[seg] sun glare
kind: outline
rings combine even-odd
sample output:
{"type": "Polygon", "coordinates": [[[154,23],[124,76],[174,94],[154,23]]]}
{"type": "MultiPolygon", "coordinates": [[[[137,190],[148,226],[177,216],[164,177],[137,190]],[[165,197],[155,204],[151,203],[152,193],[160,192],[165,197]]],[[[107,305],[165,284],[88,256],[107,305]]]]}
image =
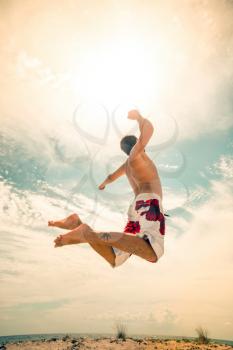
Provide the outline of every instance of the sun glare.
{"type": "Polygon", "coordinates": [[[142,43],[138,42],[133,45],[130,40],[124,41],[113,46],[108,43],[100,48],[98,52],[89,52],[81,64],[79,72],[73,78],[73,87],[78,90],[82,97],[94,101],[101,100],[112,106],[122,102],[130,104],[148,105],[152,97],[156,100],[159,96],[159,91],[162,84],[164,75],[161,59],[158,55],[156,60],[152,59],[154,53],[144,50],[142,43]]]}

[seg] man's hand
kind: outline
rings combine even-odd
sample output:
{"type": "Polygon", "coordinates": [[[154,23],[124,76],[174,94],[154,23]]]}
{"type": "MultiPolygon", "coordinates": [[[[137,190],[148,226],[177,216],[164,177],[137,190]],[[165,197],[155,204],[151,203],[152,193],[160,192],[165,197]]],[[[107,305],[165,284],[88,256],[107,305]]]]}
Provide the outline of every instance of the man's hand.
{"type": "Polygon", "coordinates": [[[100,185],[99,186],[98,188],[101,190],[103,190],[104,189],[106,185],[111,183],[126,173],[126,162],[122,164],[117,170],[112,173],[108,175],[104,182],[100,185]]]}
{"type": "Polygon", "coordinates": [[[130,110],[128,113],[128,119],[135,120],[139,121],[142,117],[137,110],[130,110]]]}
{"type": "Polygon", "coordinates": [[[132,110],[128,112],[128,119],[135,120],[138,122],[140,131],[142,133],[143,126],[145,119],[146,118],[143,118],[137,110],[132,110]]]}
{"type": "Polygon", "coordinates": [[[98,188],[101,190],[103,190],[107,184],[111,183],[112,181],[111,175],[108,175],[107,177],[102,184],[100,184],[98,188]]]}
{"type": "Polygon", "coordinates": [[[103,184],[100,184],[98,188],[100,189],[98,190],[103,190],[105,187],[105,182],[101,183],[103,184]]]}

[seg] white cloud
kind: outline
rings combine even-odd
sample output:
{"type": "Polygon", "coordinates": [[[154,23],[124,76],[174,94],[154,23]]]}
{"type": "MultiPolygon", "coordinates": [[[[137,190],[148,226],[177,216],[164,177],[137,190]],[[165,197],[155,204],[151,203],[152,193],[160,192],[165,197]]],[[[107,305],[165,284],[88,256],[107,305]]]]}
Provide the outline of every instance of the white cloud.
{"type": "MultiPolygon", "coordinates": [[[[18,323],[21,311],[17,309],[17,304],[28,303],[43,303],[56,301],[61,304],[43,313],[44,320],[47,324],[47,331],[61,331],[68,327],[70,331],[84,331],[91,330],[111,332],[114,324],[117,319],[127,322],[131,332],[182,335],[195,335],[194,328],[200,324],[207,327],[212,337],[231,338],[230,327],[226,322],[233,322],[232,316],[229,311],[232,307],[232,255],[231,251],[233,226],[232,216],[233,202],[231,182],[211,181],[210,198],[203,204],[195,208],[191,206],[186,208],[194,215],[192,221],[188,223],[181,219],[176,219],[176,225],[186,228],[184,234],[177,239],[168,222],[165,245],[165,254],[156,266],[148,263],[137,257],[132,257],[121,267],[113,270],[107,263],[90,249],[83,246],[72,246],[54,249],[52,242],[55,236],[55,229],[48,230],[41,227],[31,229],[13,224],[11,226],[2,224],[2,249],[6,252],[2,257],[2,269],[13,273],[3,273],[1,283],[1,296],[5,325],[2,329],[7,333],[7,327],[16,333],[21,329],[18,323]],[[70,324],[64,323],[67,314],[69,314],[70,324]],[[6,318],[10,315],[9,325],[6,318]],[[98,326],[96,319],[98,313],[98,326]]],[[[57,201],[55,208],[49,198],[46,205],[45,198],[41,198],[40,210],[45,211],[47,216],[63,216],[62,202],[57,201]]],[[[44,331],[35,319],[43,311],[35,310],[26,316],[31,325],[31,329],[44,331]]],[[[105,218],[96,223],[96,228],[106,225],[105,218]]],[[[109,210],[106,216],[115,218],[115,214],[109,210]]],[[[17,215],[17,211],[12,211],[12,215],[17,215]]],[[[115,228],[120,228],[117,221],[115,228]]],[[[29,327],[25,320],[24,327],[29,327]]],[[[83,206],[85,201],[83,196],[83,206]]]]}
{"type": "Polygon", "coordinates": [[[214,166],[218,171],[219,169],[218,173],[220,173],[224,178],[229,180],[233,178],[233,157],[231,156],[224,156],[224,155],[220,157],[220,159],[214,166]]]}

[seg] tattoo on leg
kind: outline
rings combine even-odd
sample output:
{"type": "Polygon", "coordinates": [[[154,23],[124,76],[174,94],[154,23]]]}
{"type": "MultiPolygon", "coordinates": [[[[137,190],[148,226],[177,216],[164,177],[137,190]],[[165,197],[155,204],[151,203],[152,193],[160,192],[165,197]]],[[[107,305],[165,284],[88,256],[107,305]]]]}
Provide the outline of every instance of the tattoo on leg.
{"type": "Polygon", "coordinates": [[[104,240],[104,241],[108,241],[111,237],[111,234],[106,232],[102,233],[101,232],[100,238],[104,240]]]}

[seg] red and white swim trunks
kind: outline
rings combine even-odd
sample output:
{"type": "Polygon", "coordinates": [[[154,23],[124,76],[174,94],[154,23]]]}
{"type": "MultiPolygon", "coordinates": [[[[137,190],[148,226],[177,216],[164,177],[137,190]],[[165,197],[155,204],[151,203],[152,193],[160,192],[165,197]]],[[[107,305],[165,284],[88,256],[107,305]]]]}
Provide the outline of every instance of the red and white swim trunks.
{"type": "MultiPolygon", "coordinates": [[[[146,240],[152,247],[158,259],[164,254],[164,247],[165,225],[165,218],[161,199],[159,195],[155,193],[139,193],[130,205],[128,211],[128,221],[124,229],[124,233],[130,235],[134,235],[142,238],[146,240]]],[[[125,252],[113,247],[116,257],[115,262],[115,266],[118,266],[124,263],[132,254],[125,252]]],[[[154,260],[149,262],[155,262],[154,260]]]]}

